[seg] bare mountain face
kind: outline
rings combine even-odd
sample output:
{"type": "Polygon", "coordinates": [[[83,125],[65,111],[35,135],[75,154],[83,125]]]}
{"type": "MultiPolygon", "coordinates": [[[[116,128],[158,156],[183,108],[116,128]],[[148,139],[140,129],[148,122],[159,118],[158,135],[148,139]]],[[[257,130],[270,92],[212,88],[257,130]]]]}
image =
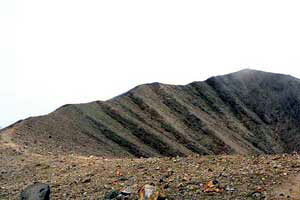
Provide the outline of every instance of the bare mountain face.
{"type": "Polygon", "coordinates": [[[66,105],[47,115],[38,117],[28,118],[1,131],[9,133],[13,141],[26,149],[39,154],[73,154],[118,157],[182,156],[191,154],[192,152],[204,155],[211,154],[221,154],[278,153],[300,151],[300,80],[290,76],[251,70],[243,70],[238,72],[223,76],[213,77],[203,82],[195,82],[182,86],[169,85],[156,83],[141,85],[124,94],[104,102],[98,101],[85,104],[66,105]]]}

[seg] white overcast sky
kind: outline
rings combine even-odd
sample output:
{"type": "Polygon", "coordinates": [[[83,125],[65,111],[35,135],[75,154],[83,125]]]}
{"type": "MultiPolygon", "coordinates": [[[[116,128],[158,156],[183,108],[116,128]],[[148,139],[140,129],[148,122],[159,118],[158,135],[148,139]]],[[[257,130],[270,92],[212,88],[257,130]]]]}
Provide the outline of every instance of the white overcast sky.
{"type": "Polygon", "coordinates": [[[149,1],[111,0],[0,0],[0,101],[0,126],[6,126],[18,120],[31,116],[46,114],[66,103],[82,103],[97,100],[106,100],[124,92],[140,84],[152,82],[159,82],[173,84],[186,84],[193,81],[202,81],[212,76],[225,74],[246,68],[289,74],[300,78],[300,5],[299,1],[253,0],[249,1],[235,0],[175,1],[153,0],[149,1]]]}

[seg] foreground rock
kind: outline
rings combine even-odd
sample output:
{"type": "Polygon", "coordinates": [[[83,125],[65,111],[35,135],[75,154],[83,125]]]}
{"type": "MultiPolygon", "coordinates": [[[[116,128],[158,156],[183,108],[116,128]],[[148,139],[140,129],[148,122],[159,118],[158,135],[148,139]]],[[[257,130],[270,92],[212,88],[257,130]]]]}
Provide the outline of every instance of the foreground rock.
{"type": "Polygon", "coordinates": [[[141,188],[140,188],[138,192],[139,200],[157,200],[158,198],[159,192],[158,192],[156,187],[153,185],[145,184],[147,185],[145,185],[141,188]]]}
{"type": "Polygon", "coordinates": [[[40,183],[36,183],[27,187],[21,192],[20,196],[20,200],[50,200],[50,186],[46,184],[40,183]]]}

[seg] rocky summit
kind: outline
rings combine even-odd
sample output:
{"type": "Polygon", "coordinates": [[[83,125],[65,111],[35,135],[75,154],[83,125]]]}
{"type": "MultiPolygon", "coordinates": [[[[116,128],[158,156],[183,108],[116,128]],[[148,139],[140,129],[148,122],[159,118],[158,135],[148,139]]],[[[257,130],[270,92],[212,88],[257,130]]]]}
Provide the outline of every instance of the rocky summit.
{"type": "Polygon", "coordinates": [[[28,118],[1,130],[1,135],[9,135],[12,141],[20,147],[19,151],[28,151],[44,155],[49,153],[56,154],[64,154],[89,155],[109,157],[142,157],[165,156],[185,156],[194,153],[202,155],[229,154],[272,154],[298,152],[300,147],[300,80],[291,76],[247,69],[223,76],[212,77],[202,82],[195,82],[185,85],[171,85],[155,83],[141,85],[121,95],[106,101],[98,101],[82,104],[64,105],[48,115],[28,118]]]}

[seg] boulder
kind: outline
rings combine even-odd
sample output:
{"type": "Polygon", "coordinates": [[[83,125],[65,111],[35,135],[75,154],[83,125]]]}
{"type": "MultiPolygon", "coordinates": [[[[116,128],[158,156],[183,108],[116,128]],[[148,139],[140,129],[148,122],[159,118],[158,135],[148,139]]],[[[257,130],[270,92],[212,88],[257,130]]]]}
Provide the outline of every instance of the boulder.
{"type": "Polygon", "coordinates": [[[50,200],[50,187],[48,184],[40,183],[35,183],[27,187],[21,192],[20,196],[20,200],[50,200]]]}

